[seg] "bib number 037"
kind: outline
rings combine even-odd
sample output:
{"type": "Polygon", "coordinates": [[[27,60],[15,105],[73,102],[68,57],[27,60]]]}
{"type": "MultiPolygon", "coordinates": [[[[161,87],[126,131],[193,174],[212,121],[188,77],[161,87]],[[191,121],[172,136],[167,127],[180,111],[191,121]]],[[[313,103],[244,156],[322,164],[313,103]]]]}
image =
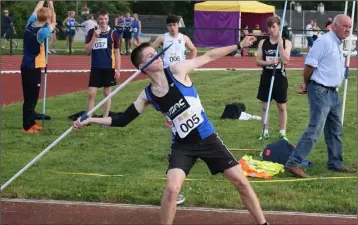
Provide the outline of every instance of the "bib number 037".
{"type": "Polygon", "coordinates": [[[200,118],[195,114],[193,116],[184,122],[185,123],[180,124],[180,128],[182,132],[186,133],[190,130],[197,124],[200,122],[200,118]]]}

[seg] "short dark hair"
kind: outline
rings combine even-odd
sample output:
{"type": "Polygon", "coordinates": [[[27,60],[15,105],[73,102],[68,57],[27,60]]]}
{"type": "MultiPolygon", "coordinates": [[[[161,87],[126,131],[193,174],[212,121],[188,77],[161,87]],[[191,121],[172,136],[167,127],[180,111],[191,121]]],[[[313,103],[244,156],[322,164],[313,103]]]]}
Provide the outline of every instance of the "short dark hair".
{"type": "Polygon", "coordinates": [[[180,19],[178,16],[174,15],[170,15],[168,16],[167,16],[166,20],[166,24],[175,23],[179,23],[180,19]]]}
{"type": "Polygon", "coordinates": [[[97,15],[97,18],[100,16],[108,15],[108,12],[106,10],[102,9],[98,11],[96,17],[97,15]]]}
{"type": "Polygon", "coordinates": [[[279,27],[281,24],[281,22],[279,17],[275,16],[272,16],[268,18],[266,23],[267,27],[272,27],[275,22],[279,27]]]}
{"type": "Polygon", "coordinates": [[[132,51],[131,56],[131,61],[134,66],[138,69],[139,69],[139,66],[142,62],[142,57],[143,57],[142,53],[144,49],[151,46],[152,45],[148,42],[144,42],[142,43],[132,51]]]}

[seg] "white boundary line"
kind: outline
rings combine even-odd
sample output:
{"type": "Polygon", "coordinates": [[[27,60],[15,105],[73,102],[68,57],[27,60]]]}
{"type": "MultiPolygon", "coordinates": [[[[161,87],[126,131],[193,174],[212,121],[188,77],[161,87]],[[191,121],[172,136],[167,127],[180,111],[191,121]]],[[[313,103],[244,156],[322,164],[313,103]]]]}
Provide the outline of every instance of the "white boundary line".
{"type": "MultiPolygon", "coordinates": [[[[259,71],[263,69],[261,68],[198,68],[200,69],[195,69],[195,71],[233,71],[231,70],[238,71],[246,71],[244,70],[253,71],[259,71]]],[[[74,73],[85,72],[87,73],[91,71],[89,70],[47,70],[48,73],[74,73]]],[[[4,70],[0,72],[2,73],[0,74],[10,74],[19,73],[22,71],[18,70],[4,70]]],[[[135,72],[138,70],[132,69],[124,69],[120,71],[123,72],[135,72]]],[[[286,70],[303,70],[303,68],[286,68],[286,70]]]]}
{"type": "MultiPolygon", "coordinates": [[[[136,209],[142,208],[155,209],[160,209],[160,206],[148,205],[123,204],[108,203],[96,202],[95,203],[91,202],[72,201],[58,200],[46,200],[24,199],[14,199],[2,198],[1,201],[4,202],[27,203],[42,204],[46,204],[69,205],[75,205],[101,207],[131,208],[136,209]]],[[[340,218],[353,219],[357,218],[357,215],[334,214],[312,213],[295,212],[275,211],[264,211],[264,214],[269,215],[274,215],[297,216],[323,217],[333,218],[332,217],[340,218]]],[[[211,212],[229,213],[248,214],[250,213],[246,210],[238,210],[234,209],[214,208],[192,207],[182,207],[178,206],[177,210],[188,211],[211,212]]]]}

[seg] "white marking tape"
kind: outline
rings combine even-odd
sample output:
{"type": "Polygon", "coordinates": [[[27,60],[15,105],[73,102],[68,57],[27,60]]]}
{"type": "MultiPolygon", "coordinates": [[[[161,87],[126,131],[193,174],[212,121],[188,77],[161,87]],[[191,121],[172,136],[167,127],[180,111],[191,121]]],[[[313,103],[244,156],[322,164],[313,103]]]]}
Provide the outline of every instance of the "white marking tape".
{"type": "MultiPolygon", "coordinates": [[[[89,202],[72,201],[58,200],[44,200],[22,199],[12,199],[2,198],[1,201],[4,202],[28,203],[43,204],[47,204],[70,205],[79,205],[92,206],[107,207],[126,208],[130,208],[137,209],[141,208],[156,209],[160,209],[160,206],[148,205],[122,204],[109,203],[95,202],[97,203],[89,202]]],[[[356,215],[336,214],[311,213],[296,212],[274,211],[264,211],[264,214],[269,215],[275,215],[298,216],[322,217],[327,217],[331,218],[334,217],[339,218],[356,219],[357,217],[356,215]]],[[[232,213],[245,214],[249,214],[249,212],[245,210],[230,209],[218,208],[191,207],[178,207],[178,210],[189,211],[209,212],[232,213]]]]}
{"type": "MultiPolygon", "coordinates": [[[[253,71],[259,71],[263,69],[261,68],[198,68],[200,69],[195,69],[195,71],[246,71],[244,70],[253,71]]],[[[91,71],[89,70],[49,70],[46,72],[51,73],[82,73],[80,72],[87,73],[91,71]]],[[[1,74],[9,74],[20,73],[20,70],[4,70],[6,71],[1,71],[1,74]]],[[[123,72],[135,72],[138,70],[132,69],[124,69],[120,71],[123,72]]],[[[303,68],[286,68],[286,70],[303,70],[303,68]]]]}

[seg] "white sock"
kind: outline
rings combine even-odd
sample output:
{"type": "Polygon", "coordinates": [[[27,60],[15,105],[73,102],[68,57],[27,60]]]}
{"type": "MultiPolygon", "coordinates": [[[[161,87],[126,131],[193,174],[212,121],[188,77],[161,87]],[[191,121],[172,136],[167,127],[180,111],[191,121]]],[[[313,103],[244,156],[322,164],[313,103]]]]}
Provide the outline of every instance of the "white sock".
{"type": "Polygon", "coordinates": [[[287,132],[284,130],[280,130],[280,134],[285,134],[287,132]]]}
{"type": "Polygon", "coordinates": [[[264,134],[268,134],[268,129],[265,129],[264,132],[264,134]]]}

